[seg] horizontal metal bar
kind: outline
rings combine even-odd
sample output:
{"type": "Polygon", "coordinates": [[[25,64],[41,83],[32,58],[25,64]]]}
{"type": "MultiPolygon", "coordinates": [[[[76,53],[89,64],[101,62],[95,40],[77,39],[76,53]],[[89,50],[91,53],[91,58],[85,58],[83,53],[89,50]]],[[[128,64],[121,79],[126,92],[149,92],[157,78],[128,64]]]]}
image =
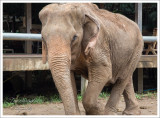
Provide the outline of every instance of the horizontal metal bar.
{"type": "Polygon", "coordinates": [[[153,42],[157,41],[157,36],[143,36],[144,43],[145,42],[153,42]]]}
{"type": "MultiPolygon", "coordinates": [[[[25,41],[23,40],[32,41],[41,41],[42,39],[41,38],[41,34],[34,34],[20,33],[3,33],[3,40],[20,40],[25,41]]],[[[143,36],[144,43],[145,42],[153,42],[157,41],[157,36],[143,36]]]]}
{"type": "Polygon", "coordinates": [[[3,33],[3,40],[13,40],[26,41],[26,40],[29,41],[41,41],[41,34],[36,34],[22,33],[3,33]]]}

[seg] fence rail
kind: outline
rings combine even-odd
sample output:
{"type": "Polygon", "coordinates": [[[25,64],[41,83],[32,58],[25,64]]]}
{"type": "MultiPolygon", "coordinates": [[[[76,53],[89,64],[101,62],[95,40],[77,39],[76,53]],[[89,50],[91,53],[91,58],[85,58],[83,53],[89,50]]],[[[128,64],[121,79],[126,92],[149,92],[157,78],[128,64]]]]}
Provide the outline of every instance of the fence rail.
{"type": "Polygon", "coordinates": [[[26,41],[26,40],[31,41],[41,41],[42,37],[41,39],[41,34],[36,34],[22,33],[3,33],[3,40],[13,40],[26,41]]]}
{"type": "MultiPolygon", "coordinates": [[[[25,40],[32,41],[41,41],[42,40],[41,35],[42,34],[36,34],[22,33],[3,33],[3,40],[18,40],[27,41],[25,40]]],[[[145,42],[153,42],[157,41],[157,36],[143,36],[144,43],[145,42]]]]}

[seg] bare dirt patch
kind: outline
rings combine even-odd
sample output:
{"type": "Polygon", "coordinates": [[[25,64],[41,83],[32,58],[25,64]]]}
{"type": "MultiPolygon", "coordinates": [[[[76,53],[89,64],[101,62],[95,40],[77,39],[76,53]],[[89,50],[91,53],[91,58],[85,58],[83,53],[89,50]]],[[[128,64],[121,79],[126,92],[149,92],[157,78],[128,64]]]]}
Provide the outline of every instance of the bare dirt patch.
{"type": "MultiPolygon", "coordinates": [[[[52,103],[34,104],[20,105],[16,105],[12,107],[8,108],[3,108],[3,115],[65,115],[64,110],[64,108],[62,102],[58,102],[56,103],[52,103]]],[[[142,99],[138,100],[140,109],[141,111],[141,115],[157,115],[157,98],[155,97],[149,98],[151,97],[143,97],[142,99]]],[[[122,97],[120,101],[118,107],[117,105],[118,114],[121,115],[125,107],[125,103],[123,97],[122,97]]],[[[82,102],[79,102],[79,107],[82,115],[85,115],[85,111],[83,107],[82,102]]],[[[106,100],[101,98],[100,100],[99,98],[99,102],[105,105],[106,101],[106,100]]]]}

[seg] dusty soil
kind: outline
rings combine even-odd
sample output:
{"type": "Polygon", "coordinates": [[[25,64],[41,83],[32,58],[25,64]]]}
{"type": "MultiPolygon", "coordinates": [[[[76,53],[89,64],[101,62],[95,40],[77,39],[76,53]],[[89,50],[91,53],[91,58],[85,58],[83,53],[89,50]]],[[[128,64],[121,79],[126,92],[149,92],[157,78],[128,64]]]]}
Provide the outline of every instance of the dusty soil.
{"type": "MultiPolygon", "coordinates": [[[[59,102],[60,103],[52,103],[36,104],[19,105],[18,105],[8,108],[4,108],[3,111],[3,115],[64,115],[64,109],[63,104],[59,102]]],[[[152,98],[144,97],[142,99],[138,100],[141,112],[141,115],[157,115],[157,98],[153,97],[152,98]]],[[[118,114],[121,115],[123,110],[124,110],[125,106],[124,98],[122,97],[120,101],[118,107],[117,105],[118,114]]],[[[82,102],[79,102],[79,107],[82,115],[86,114],[85,113],[85,111],[83,107],[82,102]]],[[[99,101],[101,104],[105,104],[107,100],[100,98],[99,101]]]]}

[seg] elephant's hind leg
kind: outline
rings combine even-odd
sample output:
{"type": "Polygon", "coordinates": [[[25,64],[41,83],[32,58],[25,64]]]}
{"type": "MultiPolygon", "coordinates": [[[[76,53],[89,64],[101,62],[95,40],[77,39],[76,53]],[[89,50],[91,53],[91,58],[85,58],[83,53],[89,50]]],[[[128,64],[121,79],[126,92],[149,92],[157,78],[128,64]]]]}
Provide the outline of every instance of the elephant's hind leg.
{"type": "Polygon", "coordinates": [[[87,88],[83,97],[83,101],[82,102],[84,107],[86,111],[86,114],[89,115],[100,115],[104,114],[104,109],[105,105],[101,104],[98,103],[98,97],[100,93],[105,85],[109,80],[110,77],[111,79],[111,71],[110,73],[111,69],[110,68],[106,69],[102,66],[101,67],[91,68],[89,74],[89,80],[87,88]]]}
{"type": "Polygon", "coordinates": [[[103,88],[105,84],[104,83],[90,82],[89,81],[88,86],[85,93],[83,97],[83,101],[82,102],[86,112],[86,115],[102,115],[104,110],[104,106],[102,106],[99,104],[98,103],[98,97],[103,88]]]}
{"type": "MultiPolygon", "coordinates": [[[[105,114],[111,114],[109,115],[116,114],[117,110],[116,112],[116,107],[120,99],[120,97],[124,91],[124,89],[128,89],[126,87],[130,80],[132,75],[133,75],[134,70],[136,69],[136,64],[137,66],[138,61],[140,58],[142,51],[142,43],[139,43],[135,49],[135,50],[131,56],[129,60],[127,60],[127,61],[120,70],[119,72],[119,76],[118,76],[119,78],[114,85],[112,89],[110,97],[105,107],[105,114]]],[[[133,90],[133,87],[132,88],[133,90]]],[[[127,97],[126,98],[127,100],[127,97]]]]}
{"type": "Polygon", "coordinates": [[[136,99],[134,90],[133,86],[132,77],[131,77],[126,87],[127,88],[125,88],[123,93],[126,105],[126,107],[123,113],[123,114],[130,115],[137,115],[141,114],[138,104],[137,100],[136,99]]]}
{"type": "Polygon", "coordinates": [[[106,103],[104,114],[109,115],[117,115],[117,109],[116,108],[120,99],[121,96],[125,88],[127,83],[128,83],[128,79],[123,79],[119,78],[114,85],[111,91],[111,94],[108,101],[107,100],[107,105],[106,103]]]}

